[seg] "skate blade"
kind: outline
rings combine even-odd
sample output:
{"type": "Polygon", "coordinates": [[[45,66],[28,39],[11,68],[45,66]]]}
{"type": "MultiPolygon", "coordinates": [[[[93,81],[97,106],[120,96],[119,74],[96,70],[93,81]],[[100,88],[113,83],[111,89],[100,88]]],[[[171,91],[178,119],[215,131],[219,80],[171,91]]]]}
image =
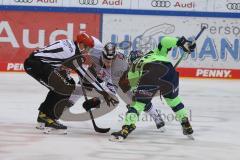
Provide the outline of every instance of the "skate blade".
{"type": "Polygon", "coordinates": [[[67,133],[67,129],[56,129],[48,127],[46,127],[43,129],[43,133],[46,134],[61,134],[66,135],[67,133]]]}
{"type": "Polygon", "coordinates": [[[43,130],[44,130],[45,126],[45,124],[44,123],[40,123],[38,122],[36,126],[36,129],[43,130]]]}
{"type": "Polygon", "coordinates": [[[194,140],[196,139],[192,136],[194,135],[186,135],[188,139],[193,140],[194,140]]]}
{"type": "Polygon", "coordinates": [[[161,132],[163,132],[161,133],[166,132],[166,128],[164,127],[162,127],[158,129],[160,133],[161,132]]]}
{"type": "Polygon", "coordinates": [[[120,142],[124,141],[124,138],[123,137],[119,137],[111,136],[109,139],[109,141],[114,142],[120,142]]]}

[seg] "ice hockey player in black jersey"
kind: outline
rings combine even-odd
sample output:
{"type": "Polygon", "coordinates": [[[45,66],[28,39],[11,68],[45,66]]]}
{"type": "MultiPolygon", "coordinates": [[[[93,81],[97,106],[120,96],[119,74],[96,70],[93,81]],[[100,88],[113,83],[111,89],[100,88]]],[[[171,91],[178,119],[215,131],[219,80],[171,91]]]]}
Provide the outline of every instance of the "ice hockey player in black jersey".
{"type": "MultiPolygon", "coordinates": [[[[86,59],[83,55],[87,53],[90,49],[94,47],[96,38],[85,33],[80,33],[77,37],[76,41],[66,39],[57,41],[43,48],[38,49],[31,53],[29,57],[25,60],[24,64],[24,68],[27,73],[39,82],[45,86],[49,89],[46,99],[42,103],[39,108],[39,112],[37,120],[38,124],[37,129],[44,129],[44,133],[48,133],[54,130],[66,132],[67,126],[61,124],[58,120],[65,108],[66,107],[71,107],[74,103],[73,98],[75,94],[82,95],[82,89],[81,85],[75,83],[74,79],[70,75],[71,70],[75,71],[79,76],[79,78],[85,77],[104,98],[109,105],[113,100],[109,94],[105,91],[101,85],[97,80],[91,73],[86,71],[82,65],[86,59]]],[[[97,104],[90,105],[94,108],[97,104]]],[[[89,102],[94,102],[90,98],[89,102]]]]}

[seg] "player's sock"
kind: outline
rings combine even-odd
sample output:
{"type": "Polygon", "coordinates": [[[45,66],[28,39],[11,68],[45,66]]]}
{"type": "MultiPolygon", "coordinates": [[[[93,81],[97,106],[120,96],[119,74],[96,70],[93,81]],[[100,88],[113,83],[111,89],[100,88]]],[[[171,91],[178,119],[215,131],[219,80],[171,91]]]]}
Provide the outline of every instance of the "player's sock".
{"type": "Polygon", "coordinates": [[[151,106],[147,108],[149,109],[145,111],[147,113],[151,116],[155,123],[157,128],[159,129],[163,127],[164,125],[165,127],[165,123],[160,114],[160,110],[158,109],[157,108],[157,107],[151,104],[151,106]]]}

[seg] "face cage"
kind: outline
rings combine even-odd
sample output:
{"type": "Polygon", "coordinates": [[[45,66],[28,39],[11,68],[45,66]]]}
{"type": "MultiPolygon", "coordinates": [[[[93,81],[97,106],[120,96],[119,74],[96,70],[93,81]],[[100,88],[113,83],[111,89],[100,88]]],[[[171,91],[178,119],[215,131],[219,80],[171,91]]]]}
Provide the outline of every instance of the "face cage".
{"type": "MultiPolygon", "coordinates": [[[[106,51],[104,50],[102,54],[103,56],[102,57],[107,60],[114,60],[116,58],[116,54],[112,54],[112,57],[110,58],[108,57],[106,51]]],[[[113,53],[113,52],[112,51],[112,53],[113,53]]]]}

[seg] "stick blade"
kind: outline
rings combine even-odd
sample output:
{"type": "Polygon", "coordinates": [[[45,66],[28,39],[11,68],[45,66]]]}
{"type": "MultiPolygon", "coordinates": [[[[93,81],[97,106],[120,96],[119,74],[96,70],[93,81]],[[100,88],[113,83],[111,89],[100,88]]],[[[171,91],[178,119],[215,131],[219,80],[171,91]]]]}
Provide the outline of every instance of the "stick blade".
{"type": "Polygon", "coordinates": [[[95,131],[99,133],[106,133],[110,131],[110,128],[102,128],[94,127],[95,131]]]}
{"type": "Polygon", "coordinates": [[[94,128],[95,131],[101,133],[106,133],[110,131],[110,128],[99,128],[96,124],[94,120],[93,114],[92,114],[91,110],[87,111],[89,112],[91,118],[94,128]]]}

